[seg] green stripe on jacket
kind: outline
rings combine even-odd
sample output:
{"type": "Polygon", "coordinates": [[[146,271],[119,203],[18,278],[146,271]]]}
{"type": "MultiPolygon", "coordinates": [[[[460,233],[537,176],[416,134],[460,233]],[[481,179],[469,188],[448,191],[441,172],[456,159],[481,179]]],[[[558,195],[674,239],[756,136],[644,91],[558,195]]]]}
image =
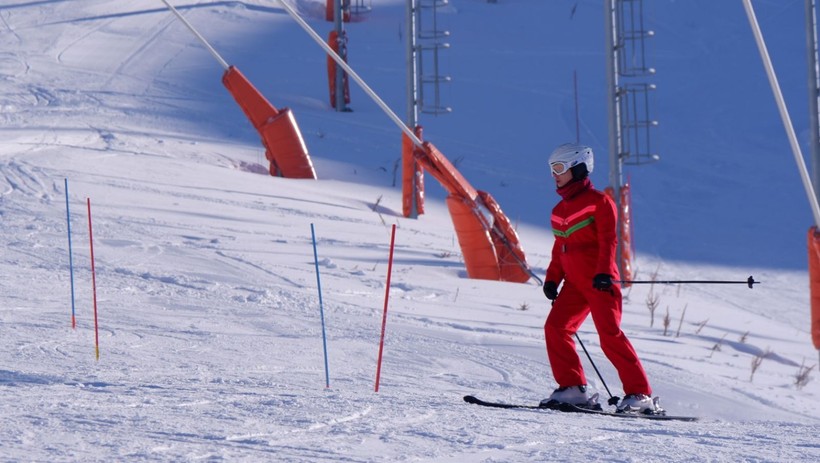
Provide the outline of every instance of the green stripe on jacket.
{"type": "Polygon", "coordinates": [[[572,234],[577,231],[589,225],[594,221],[594,217],[590,217],[576,224],[569,228],[565,231],[561,231],[553,228],[554,235],[560,237],[564,238],[568,238],[572,234]]]}

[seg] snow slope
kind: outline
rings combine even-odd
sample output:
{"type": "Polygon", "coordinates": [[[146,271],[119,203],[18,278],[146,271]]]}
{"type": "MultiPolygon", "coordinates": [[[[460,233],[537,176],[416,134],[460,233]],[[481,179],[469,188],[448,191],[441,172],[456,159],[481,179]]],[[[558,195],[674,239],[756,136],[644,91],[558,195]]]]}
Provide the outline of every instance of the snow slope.
{"type": "MultiPolygon", "coordinates": [[[[317,168],[319,182],[270,178],[257,135],[220,83],[221,69],[159,0],[7,3],[0,8],[0,107],[3,141],[0,145],[0,325],[1,461],[659,461],[807,461],[819,459],[817,357],[809,336],[805,233],[812,220],[740,2],[646,1],[657,41],[660,164],[632,169],[639,277],[743,280],[751,274],[764,283],[751,291],[741,285],[636,286],[627,291],[623,326],[644,361],[656,393],[670,412],[702,417],[698,423],[655,423],[536,411],[484,409],[462,403],[463,394],[514,402],[537,402],[555,387],[545,357],[542,326],[549,307],[537,285],[468,280],[440,189],[429,176],[427,213],[418,220],[401,219],[401,195],[392,178],[401,140],[397,129],[359,89],[352,89],[353,114],[328,110],[324,55],[275,2],[259,0],[179,3],[180,11],[278,107],[292,107],[317,168]],[[391,228],[398,226],[380,388],[374,390],[391,228]],[[73,330],[64,181],[69,183],[77,327],[73,330]],[[96,360],[88,218],[89,199],[93,223],[100,357],[96,360]],[[646,301],[651,291],[659,301],[652,326],[646,301]],[[796,387],[797,372],[813,366],[806,386],[796,387]],[[330,388],[326,386],[322,317],[325,331],[330,388]],[[318,263],[314,261],[311,225],[316,229],[318,263]],[[317,265],[321,279],[322,307],[317,293],[317,265]]],[[[530,263],[540,274],[548,264],[551,241],[546,212],[557,199],[543,161],[553,146],[575,137],[572,72],[578,69],[584,140],[598,153],[593,181],[603,188],[607,180],[601,1],[453,0],[440,17],[453,36],[443,67],[455,79],[443,97],[455,112],[441,117],[422,116],[426,137],[452,159],[475,186],[491,192],[517,226],[530,263]]],[[[403,1],[375,0],[368,18],[350,25],[350,63],[399,115],[404,109],[403,1]]],[[[807,139],[801,1],[754,1],[798,131],[807,139]]],[[[589,322],[579,333],[613,395],[623,393],[589,322]]],[[[322,36],[331,28],[321,17],[323,2],[299,0],[293,3],[322,36]]],[[[606,399],[606,387],[589,367],[590,385],[606,399]]]]}

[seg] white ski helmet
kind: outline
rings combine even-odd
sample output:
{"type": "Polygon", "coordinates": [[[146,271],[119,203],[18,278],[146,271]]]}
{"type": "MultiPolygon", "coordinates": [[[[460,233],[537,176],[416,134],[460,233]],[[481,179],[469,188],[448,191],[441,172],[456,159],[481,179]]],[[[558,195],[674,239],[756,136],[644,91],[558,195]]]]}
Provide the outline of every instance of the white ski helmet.
{"type": "MultiPolygon", "coordinates": [[[[549,165],[553,173],[560,174],[581,164],[585,164],[587,173],[592,173],[594,165],[593,153],[591,149],[587,146],[571,143],[567,143],[559,146],[552,152],[549,158],[549,165]],[[556,172],[556,168],[560,169],[556,172]]],[[[572,173],[575,175],[575,171],[572,173]]]]}

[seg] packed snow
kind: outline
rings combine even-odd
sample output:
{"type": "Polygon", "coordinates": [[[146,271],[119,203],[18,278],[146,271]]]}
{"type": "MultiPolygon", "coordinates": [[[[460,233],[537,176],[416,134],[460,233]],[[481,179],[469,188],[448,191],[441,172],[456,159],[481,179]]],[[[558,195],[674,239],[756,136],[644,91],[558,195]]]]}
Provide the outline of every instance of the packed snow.
{"type": "MultiPolygon", "coordinates": [[[[419,461],[442,462],[617,461],[808,461],[820,459],[818,355],[810,339],[806,235],[813,220],[741,1],[646,0],[646,25],[655,31],[647,56],[655,68],[658,163],[626,169],[633,189],[637,279],[742,280],[752,274],[761,285],[636,285],[625,291],[623,327],[642,359],[656,394],[670,414],[700,417],[700,422],[656,422],[533,410],[496,410],[465,404],[463,395],[515,403],[537,403],[555,388],[545,353],[542,327],[550,307],[535,280],[521,284],[468,279],[441,187],[428,175],[426,213],[416,220],[402,218],[398,174],[401,134],[374,102],[352,84],[350,114],[330,109],[325,54],[274,0],[177,2],[178,9],[224,58],[243,72],[277,108],[292,108],[320,178],[316,181],[271,178],[258,135],[221,83],[222,68],[160,0],[21,1],[0,4],[0,221],[0,315],[1,461],[419,461]],[[379,391],[375,391],[378,349],[387,313],[379,391]],[[392,226],[396,226],[391,285],[386,286],[392,226]]],[[[515,224],[534,272],[542,276],[550,256],[549,210],[558,199],[545,160],[552,148],[578,136],[597,153],[593,182],[601,189],[608,183],[603,14],[601,0],[452,0],[439,11],[440,27],[452,33],[440,65],[453,81],[441,90],[451,115],[421,115],[426,138],[438,147],[475,187],[490,192],[515,224]],[[573,74],[578,78],[580,134],[576,134],[573,74]]],[[[404,0],[353,1],[373,8],[347,25],[350,64],[401,118],[405,107],[404,0]]],[[[753,1],[804,151],[809,140],[803,0],[753,1]]],[[[578,332],[604,379],[600,380],[582,353],[591,388],[603,397],[623,394],[615,372],[601,352],[591,320],[578,332]]],[[[325,37],[324,0],[290,0],[309,24],[325,37]]]]}

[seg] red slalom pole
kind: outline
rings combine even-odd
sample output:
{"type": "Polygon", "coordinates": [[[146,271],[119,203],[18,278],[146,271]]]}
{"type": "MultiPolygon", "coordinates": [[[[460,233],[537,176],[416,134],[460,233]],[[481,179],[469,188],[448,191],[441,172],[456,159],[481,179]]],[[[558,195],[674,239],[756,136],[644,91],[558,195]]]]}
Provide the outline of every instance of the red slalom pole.
{"type": "Polygon", "coordinates": [[[91,214],[91,207],[90,198],[87,198],[89,235],[91,263],[92,279],[93,305],[94,311],[95,337],[95,346],[96,360],[98,361],[100,356],[98,327],[97,306],[96,281],[95,274],[94,254],[93,247],[92,219],[91,214]]]}
{"type": "Polygon", "coordinates": [[[383,317],[381,328],[381,333],[378,358],[375,387],[375,392],[379,392],[380,375],[386,326],[389,295],[394,249],[396,226],[394,223],[392,227],[390,247],[389,256],[385,297],[383,317]]]}

